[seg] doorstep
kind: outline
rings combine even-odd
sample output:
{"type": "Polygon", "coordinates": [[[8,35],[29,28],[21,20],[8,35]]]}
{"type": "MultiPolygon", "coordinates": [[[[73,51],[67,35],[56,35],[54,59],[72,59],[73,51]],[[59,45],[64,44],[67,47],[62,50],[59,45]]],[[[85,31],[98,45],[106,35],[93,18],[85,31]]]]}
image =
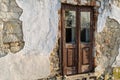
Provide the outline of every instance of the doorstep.
{"type": "Polygon", "coordinates": [[[86,73],[84,74],[80,74],[67,76],[63,76],[65,77],[65,80],[97,80],[96,77],[94,73],[86,73]]]}

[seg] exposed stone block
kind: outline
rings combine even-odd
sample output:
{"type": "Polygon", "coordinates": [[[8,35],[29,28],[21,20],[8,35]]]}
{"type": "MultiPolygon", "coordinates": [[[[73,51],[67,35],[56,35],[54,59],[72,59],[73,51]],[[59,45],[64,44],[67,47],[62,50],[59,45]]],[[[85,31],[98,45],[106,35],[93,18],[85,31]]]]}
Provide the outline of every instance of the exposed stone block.
{"type": "Polygon", "coordinates": [[[4,29],[3,28],[4,32],[4,33],[9,34],[17,33],[21,33],[22,35],[22,22],[18,20],[14,20],[16,21],[9,21],[5,22],[4,29]]]}
{"type": "Polygon", "coordinates": [[[3,43],[8,43],[13,42],[20,41],[17,37],[16,35],[12,34],[6,34],[8,35],[4,35],[3,38],[3,43]]]}
{"type": "Polygon", "coordinates": [[[8,8],[10,4],[10,0],[2,0],[1,3],[5,3],[3,4],[7,5],[8,8]]]}
{"type": "MultiPolygon", "coordinates": [[[[5,44],[3,45],[2,46],[2,50],[1,50],[4,54],[8,54],[10,52],[9,48],[10,50],[10,45],[9,44],[5,44]]],[[[1,54],[0,53],[0,55],[1,55],[1,54]]]]}
{"type": "Polygon", "coordinates": [[[1,3],[0,6],[0,11],[6,12],[9,11],[9,6],[4,3],[1,3]]]}
{"type": "Polygon", "coordinates": [[[5,12],[1,12],[0,10],[0,19],[5,19],[7,17],[7,13],[5,12]]]}
{"type": "Polygon", "coordinates": [[[20,13],[24,12],[22,10],[17,4],[15,0],[11,0],[13,1],[10,1],[10,7],[9,5],[10,9],[10,12],[20,13]]]}
{"type": "Polygon", "coordinates": [[[4,23],[4,21],[0,19],[0,33],[3,29],[4,23]]]}
{"type": "Polygon", "coordinates": [[[6,15],[7,15],[6,19],[9,20],[15,19],[19,19],[20,15],[19,13],[9,12],[7,12],[6,15]]]}
{"type": "Polygon", "coordinates": [[[22,13],[23,12],[21,8],[13,6],[10,6],[10,11],[16,13],[22,13]]]}
{"type": "Polygon", "coordinates": [[[10,6],[14,6],[17,7],[18,6],[16,2],[16,0],[11,0],[10,2],[10,6]]]}
{"type": "Polygon", "coordinates": [[[10,51],[13,53],[19,52],[18,51],[22,48],[19,46],[15,47],[10,47],[10,51]]]}
{"type": "Polygon", "coordinates": [[[19,42],[14,42],[16,43],[10,43],[10,46],[13,47],[20,46],[19,42]]]}

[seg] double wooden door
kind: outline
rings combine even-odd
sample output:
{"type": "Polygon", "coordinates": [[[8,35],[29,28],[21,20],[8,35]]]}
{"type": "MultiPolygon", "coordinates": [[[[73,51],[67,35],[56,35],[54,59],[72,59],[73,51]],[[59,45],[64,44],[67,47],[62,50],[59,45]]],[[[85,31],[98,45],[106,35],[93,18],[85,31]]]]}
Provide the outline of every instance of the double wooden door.
{"type": "Polygon", "coordinates": [[[93,50],[93,42],[94,38],[93,33],[94,33],[93,28],[94,24],[93,17],[93,7],[77,6],[65,4],[62,4],[62,11],[61,9],[62,14],[61,19],[62,19],[61,24],[62,22],[61,34],[62,56],[62,70],[64,75],[70,75],[82,73],[85,73],[93,71],[93,54],[92,56],[93,50]]]}

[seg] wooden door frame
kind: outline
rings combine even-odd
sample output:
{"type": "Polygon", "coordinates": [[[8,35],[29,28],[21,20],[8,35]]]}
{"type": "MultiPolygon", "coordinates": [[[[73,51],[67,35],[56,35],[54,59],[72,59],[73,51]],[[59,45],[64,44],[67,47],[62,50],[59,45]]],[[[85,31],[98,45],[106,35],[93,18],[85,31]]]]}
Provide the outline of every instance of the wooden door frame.
{"type": "MultiPolygon", "coordinates": [[[[64,19],[63,12],[62,10],[64,10],[65,7],[65,8],[70,10],[70,9],[73,9],[73,7],[75,7],[74,9],[77,7],[84,7],[85,8],[86,7],[87,8],[87,7],[91,7],[94,8],[93,6],[79,6],[79,5],[71,5],[71,4],[65,4],[65,3],[60,4],[63,6],[61,6],[61,15],[60,16],[61,16],[61,25],[60,28],[61,29],[60,32],[61,32],[60,45],[61,47],[60,48],[61,55],[60,55],[60,65],[62,66],[60,68],[61,68],[61,74],[64,75],[64,71],[63,68],[65,63],[64,63],[65,61],[63,59],[64,54],[63,53],[64,52],[64,48],[65,48],[64,44],[65,44],[64,42],[66,42],[64,41],[65,39],[64,37],[62,37],[62,35],[64,35],[64,27],[63,26],[65,26],[63,25],[64,23],[63,19],[64,19]],[[72,6],[70,7],[70,6],[72,6]]],[[[94,32],[96,28],[95,27],[96,26],[96,21],[95,21],[97,17],[97,16],[94,16],[95,15],[95,10],[93,9],[93,27],[92,28],[93,28],[92,37],[93,37],[93,40],[92,43],[93,45],[92,45],[92,50],[94,48],[95,39],[94,39],[94,32]]],[[[78,19],[78,18],[75,18],[78,19],[78,20],[76,20],[77,22],[76,22],[76,28],[78,28],[78,25],[80,25],[80,23],[79,22],[80,20],[79,20],[80,18],[78,19]]],[[[76,11],[76,14],[81,13],[78,11],[77,10],[73,10],[76,11]]],[[[77,33],[77,36],[81,34],[77,33]]],[[[95,62],[92,63],[92,65],[94,65],[95,62]]],[[[94,59],[93,59],[94,57],[92,59],[92,61],[94,61],[94,59]]],[[[75,16],[78,17],[78,15],[75,16]]],[[[80,31],[77,31],[77,32],[80,32],[80,31]]],[[[76,38],[79,38],[80,36],[76,38]]],[[[77,50],[79,52],[79,49],[77,50]]],[[[76,29],[79,30],[79,29],[76,29]]],[[[77,46],[78,47],[79,45],[77,46]]],[[[78,43],[80,43],[78,42],[78,43]]],[[[92,21],[92,20],[91,20],[92,21]]],[[[79,40],[78,40],[79,41],[79,40]]],[[[78,59],[78,58],[77,58],[78,59]]],[[[78,64],[77,64],[78,65],[78,64]]],[[[93,66],[94,67],[94,66],[93,66]]],[[[78,68],[78,67],[77,68],[78,68]]]]}

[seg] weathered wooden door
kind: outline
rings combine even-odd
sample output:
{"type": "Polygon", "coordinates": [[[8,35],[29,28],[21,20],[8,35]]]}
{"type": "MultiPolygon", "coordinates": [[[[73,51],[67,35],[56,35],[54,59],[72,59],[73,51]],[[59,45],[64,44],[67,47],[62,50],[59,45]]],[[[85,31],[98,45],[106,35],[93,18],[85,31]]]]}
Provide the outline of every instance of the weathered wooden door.
{"type": "Polygon", "coordinates": [[[93,16],[93,8],[91,7],[80,7],[78,10],[79,19],[77,20],[79,20],[78,25],[78,38],[79,36],[78,45],[79,43],[78,50],[78,57],[79,55],[78,62],[79,60],[78,67],[78,73],[80,73],[91,72],[93,69],[93,58],[92,54],[93,50],[92,52],[93,48],[93,39],[94,41],[93,37],[94,39],[93,34],[93,25],[94,27],[93,22],[94,22],[93,19],[94,21],[93,16]]]}
{"type": "Polygon", "coordinates": [[[61,14],[62,22],[61,34],[62,56],[62,62],[63,74],[66,75],[71,75],[81,73],[91,72],[93,69],[93,57],[92,59],[93,41],[93,11],[92,7],[87,7],[75,6],[66,4],[62,4],[62,11],[61,9],[62,15],[61,14]]]}

